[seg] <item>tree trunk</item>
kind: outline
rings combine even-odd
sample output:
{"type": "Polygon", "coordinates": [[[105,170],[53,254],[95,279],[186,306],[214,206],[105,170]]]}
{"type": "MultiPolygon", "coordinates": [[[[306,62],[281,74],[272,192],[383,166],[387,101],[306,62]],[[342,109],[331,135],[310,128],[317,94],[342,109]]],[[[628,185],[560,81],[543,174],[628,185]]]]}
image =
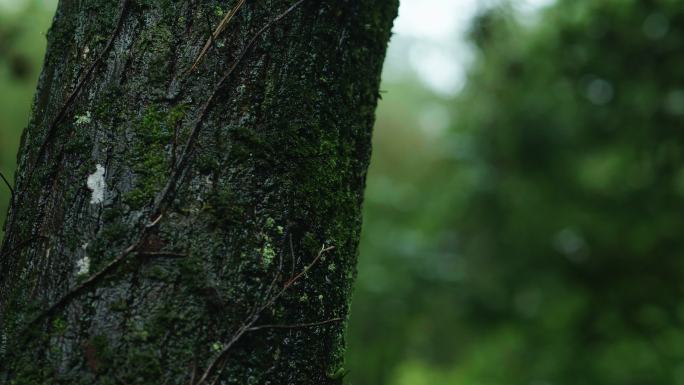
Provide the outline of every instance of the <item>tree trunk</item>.
{"type": "Polygon", "coordinates": [[[48,50],[33,107],[32,120],[22,137],[15,188],[0,257],[0,384],[333,384],[341,382],[345,324],[355,268],[362,202],[381,67],[397,6],[397,0],[232,0],[120,0],[62,0],[48,36],[48,50]]]}

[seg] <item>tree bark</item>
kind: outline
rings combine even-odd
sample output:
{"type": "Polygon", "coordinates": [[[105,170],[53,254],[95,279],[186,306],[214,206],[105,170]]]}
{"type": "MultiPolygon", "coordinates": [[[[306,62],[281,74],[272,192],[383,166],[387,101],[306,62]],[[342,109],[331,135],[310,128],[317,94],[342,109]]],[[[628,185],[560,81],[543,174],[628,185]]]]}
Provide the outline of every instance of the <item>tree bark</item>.
{"type": "Polygon", "coordinates": [[[363,195],[381,69],[397,0],[256,0],[252,1],[168,0],[61,0],[48,39],[48,49],[33,108],[32,119],[21,140],[15,187],[0,255],[0,384],[340,384],[343,375],[344,329],[354,277],[363,195]]]}

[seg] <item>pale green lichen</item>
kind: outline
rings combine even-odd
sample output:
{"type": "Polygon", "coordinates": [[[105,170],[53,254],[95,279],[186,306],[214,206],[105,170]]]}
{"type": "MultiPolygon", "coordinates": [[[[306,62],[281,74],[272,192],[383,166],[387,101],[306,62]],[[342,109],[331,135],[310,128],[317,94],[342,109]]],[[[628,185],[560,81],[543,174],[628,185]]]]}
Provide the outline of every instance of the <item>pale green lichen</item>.
{"type": "Polygon", "coordinates": [[[331,371],[327,373],[326,374],[327,377],[333,380],[341,380],[351,371],[343,367],[339,367],[338,369],[331,371]]]}
{"type": "Polygon", "coordinates": [[[262,252],[263,262],[265,266],[270,266],[274,259],[276,255],[276,253],[273,247],[270,243],[271,242],[267,242],[264,246],[262,250],[262,252]]]}
{"type": "Polygon", "coordinates": [[[66,331],[68,326],[67,323],[64,318],[60,317],[58,317],[53,320],[52,325],[52,330],[55,335],[59,336],[63,335],[66,331]]]}
{"type": "Polygon", "coordinates": [[[274,228],[276,222],[274,221],[276,220],[270,217],[266,219],[266,223],[265,224],[266,228],[270,229],[274,228]]]}
{"type": "Polygon", "coordinates": [[[75,116],[74,123],[77,125],[82,125],[89,124],[92,122],[92,118],[91,113],[92,112],[88,111],[84,114],[75,116]]]}

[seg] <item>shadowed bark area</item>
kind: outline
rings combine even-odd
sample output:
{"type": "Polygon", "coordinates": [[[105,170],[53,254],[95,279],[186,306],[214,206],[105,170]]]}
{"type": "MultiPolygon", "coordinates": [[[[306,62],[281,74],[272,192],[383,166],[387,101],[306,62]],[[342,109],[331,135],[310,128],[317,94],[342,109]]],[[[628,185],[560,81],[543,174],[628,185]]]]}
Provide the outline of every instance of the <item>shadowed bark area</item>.
{"type": "Polygon", "coordinates": [[[33,108],[32,120],[24,133],[18,159],[15,190],[0,251],[0,383],[25,384],[341,384],[345,326],[355,269],[363,195],[382,62],[397,6],[397,0],[208,1],[130,0],[61,0],[48,39],[48,49],[33,108]]]}

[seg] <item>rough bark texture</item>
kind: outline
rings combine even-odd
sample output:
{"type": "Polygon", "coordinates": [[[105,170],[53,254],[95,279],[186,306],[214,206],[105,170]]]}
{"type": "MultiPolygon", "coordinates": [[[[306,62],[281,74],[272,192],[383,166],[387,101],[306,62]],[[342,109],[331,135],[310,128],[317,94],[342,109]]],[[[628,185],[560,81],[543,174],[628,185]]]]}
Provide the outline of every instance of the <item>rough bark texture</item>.
{"type": "Polygon", "coordinates": [[[48,51],[35,100],[32,121],[24,133],[18,160],[17,181],[0,256],[0,384],[211,384],[329,384],[340,383],[344,344],[343,332],[355,267],[362,201],[381,67],[398,1],[392,0],[246,1],[194,70],[189,71],[212,31],[238,1],[104,0],[61,0],[48,39],[48,51]]]}

